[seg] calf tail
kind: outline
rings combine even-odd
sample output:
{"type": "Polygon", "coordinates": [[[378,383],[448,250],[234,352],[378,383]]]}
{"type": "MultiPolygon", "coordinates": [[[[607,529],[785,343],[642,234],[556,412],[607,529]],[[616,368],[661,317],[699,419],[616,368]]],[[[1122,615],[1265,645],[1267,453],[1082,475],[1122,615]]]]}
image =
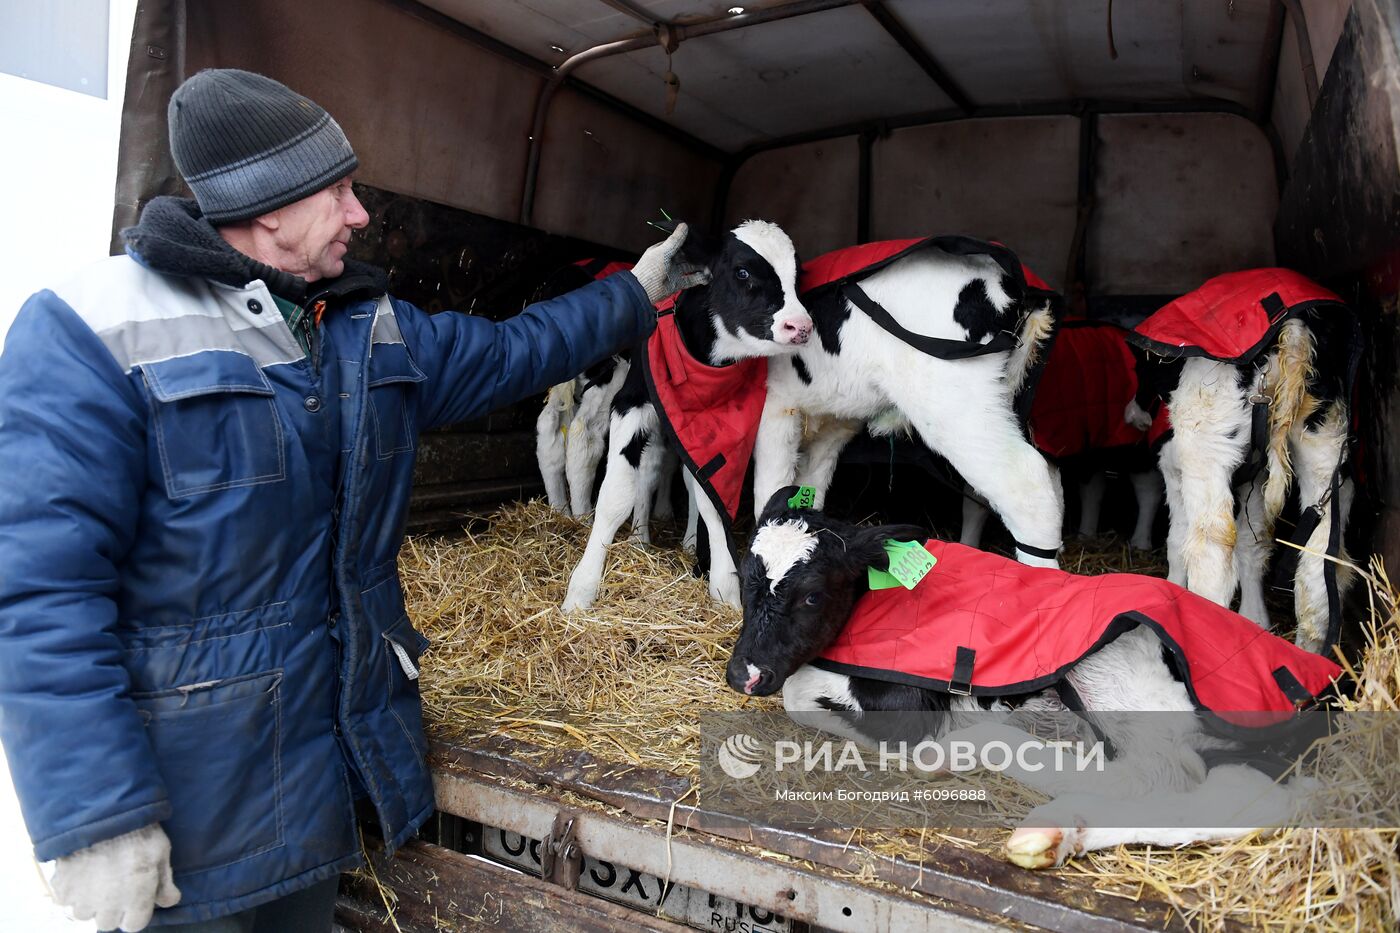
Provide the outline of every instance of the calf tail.
{"type": "Polygon", "coordinates": [[[1017,344],[1011,352],[1007,368],[1007,382],[1014,398],[1020,396],[1037,364],[1047,352],[1055,329],[1056,316],[1049,300],[1044,300],[1031,310],[1022,321],[1017,338],[1017,344]]]}
{"type": "Polygon", "coordinates": [[[1276,353],[1267,371],[1268,393],[1272,396],[1269,417],[1269,437],[1267,454],[1268,472],[1264,488],[1266,515],[1277,516],[1281,511],[1293,478],[1293,467],[1290,456],[1289,437],[1295,426],[1304,422],[1316,409],[1318,402],[1307,390],[1314,366],[1315,345],[1311,335],[1301,320],[1289,320],[1280,330],[1276,353]]]}

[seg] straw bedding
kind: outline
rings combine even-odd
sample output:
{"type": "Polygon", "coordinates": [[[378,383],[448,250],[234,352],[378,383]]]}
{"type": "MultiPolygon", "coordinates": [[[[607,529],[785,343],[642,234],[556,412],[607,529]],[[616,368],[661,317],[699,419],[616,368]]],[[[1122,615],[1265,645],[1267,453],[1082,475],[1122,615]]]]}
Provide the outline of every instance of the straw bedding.
{"type": "MultiPolygon", "coordinates": [[[[724,668],[740,625],[740,612],[714,604],[672,538],[654,548],[623,542],[613,545],[596,607],[568,618],[558,608],[587,537],[587,526],[534,502],[510,505],[470,523],[463,537],[410,537],[399,557],[409,611],[415,625],[433,641],[420,680],[428,729],[438,737],[461,741],[500,732],[541,746],[583,748],[601,758],[692,775],[699,769],[695,711],[781,707],[778,699],[746,699],[724,686],[724,668]]],[[[1233,842],[1168,850],[1132,846],[1086,855],[1057,870],[1105,893],[1169,901],[1195,926],[1212,929],[1230,921],[1281,929],[1379,929],[1400,924],[1400,832],[1389,830],[1306,829],[1254,835],[1233,842]]],[[[1354,674],[1360,687],[1350,709],[1400,711],[1400,628],[1395,591],[1379,566],[1363,574],[1372,594],[1367,647],[1354,674]]],[[[1005,831],[969,830],[947,833],[926,829],[901,833],[853,831],[852,844],[921,864],[933,848],[952,845],[998,853],[1005,831]]],[[[1137,555],[1119,541],[1111,539],[1068,545],[1061,565],[1078,573],[1129,571],[1166,575],[1159,555],[1137,555]]],[[[1376,749],[1377,736],[1342,732],[1323,751],[1344,760],[1396,761],[1400,748],[1376,749]]],[[[1021,790],[1006,797],[1013,806],[1034,806],[1034,795],[1021,790]]]]}

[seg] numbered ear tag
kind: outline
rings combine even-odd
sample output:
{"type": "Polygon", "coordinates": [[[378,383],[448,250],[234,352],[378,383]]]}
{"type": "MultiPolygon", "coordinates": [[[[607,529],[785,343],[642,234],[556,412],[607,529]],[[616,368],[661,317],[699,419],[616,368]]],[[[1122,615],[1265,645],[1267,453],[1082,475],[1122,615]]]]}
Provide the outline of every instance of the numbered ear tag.
{"type": "Polygon", "coordinates": [[[800,509],[809,509],[814,507],[816,491],[814,487],[808,486],[802,486],[798,488],[797,493],[790,497],[787,504],[789,508],[800,509]]]}
{"type": "Polygon", "coordinates": [[[885,589],[901,586],[911,590],[936,566],[937,560],[920,542],[908,542],[886,541],[884,548],[889,558],[889,572],[868,568],[869,589],[874,590],[885,589]]]}

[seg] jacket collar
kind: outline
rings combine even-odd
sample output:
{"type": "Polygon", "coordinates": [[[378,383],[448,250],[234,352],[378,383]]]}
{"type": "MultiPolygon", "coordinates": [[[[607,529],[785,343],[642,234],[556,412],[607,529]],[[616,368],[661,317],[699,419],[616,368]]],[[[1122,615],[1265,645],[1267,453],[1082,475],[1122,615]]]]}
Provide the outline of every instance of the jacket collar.
{"type": "Polygon", "coordinates": [[[253,280],[262,280],[272,293],[286,300],[301,304],[322,300],[332,301],[377,297],[387,292],[387,276],[378,267],[346,258],[344,273],[337,278],[308,284],[305,280],[258,261],[236,250],[221,237],[193,199],[163,196],[152,200],[143,211],[139,223],[121,231],[128,255],[142,265],[158,273],[202,278],[241,289],[253,280]]]}

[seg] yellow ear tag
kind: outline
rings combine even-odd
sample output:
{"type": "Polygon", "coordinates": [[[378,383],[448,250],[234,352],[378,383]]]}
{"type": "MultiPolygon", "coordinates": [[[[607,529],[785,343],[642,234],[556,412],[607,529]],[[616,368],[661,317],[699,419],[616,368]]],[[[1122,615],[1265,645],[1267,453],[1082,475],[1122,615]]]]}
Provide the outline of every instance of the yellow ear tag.
{"type": "Polygon", "coordinates": [[[868,583],[871,591],[902,586],[912,591],[936,564],[938,560],[919,542],[908,542],[886,541],[884,548],[889,558],[889,572],[882,571],[872,567],[868,569],[868,583]]]}

